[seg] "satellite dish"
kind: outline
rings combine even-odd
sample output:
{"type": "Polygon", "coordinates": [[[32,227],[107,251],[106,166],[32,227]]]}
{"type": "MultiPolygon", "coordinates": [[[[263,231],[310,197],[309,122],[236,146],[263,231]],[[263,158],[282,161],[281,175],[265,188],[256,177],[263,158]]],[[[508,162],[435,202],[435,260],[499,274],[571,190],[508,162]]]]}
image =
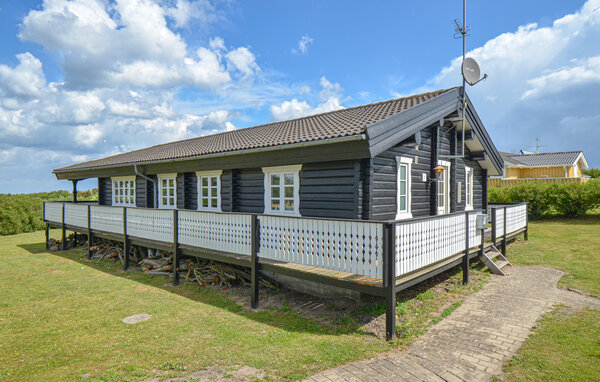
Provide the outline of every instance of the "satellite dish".
{"type": "Polygon", "coordinates": [[[467,57],[463,62],[462,69],[462,73],[465,80],[471,86],[480,81],[480,70],[479,66],[476,61],[472,58],[467,57]]]}

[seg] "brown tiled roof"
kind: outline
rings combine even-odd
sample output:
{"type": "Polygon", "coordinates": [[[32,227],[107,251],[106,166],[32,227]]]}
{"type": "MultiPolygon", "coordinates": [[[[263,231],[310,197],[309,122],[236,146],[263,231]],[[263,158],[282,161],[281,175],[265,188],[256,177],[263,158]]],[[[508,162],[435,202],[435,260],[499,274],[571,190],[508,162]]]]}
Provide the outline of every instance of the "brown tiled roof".
{"type": "Polygon", "coordinates": [[[64,167],[54,170],[56,172],[90,169],[111,166],[200,156],[210,154],[283,145],[356,135],[363,133],[367,126],[436,97],[449,89],[445,89],[426,93],[355,107],[284,121],[271,123],[247,128],[184,140],[157,145],[150,147],[64,167]]]}

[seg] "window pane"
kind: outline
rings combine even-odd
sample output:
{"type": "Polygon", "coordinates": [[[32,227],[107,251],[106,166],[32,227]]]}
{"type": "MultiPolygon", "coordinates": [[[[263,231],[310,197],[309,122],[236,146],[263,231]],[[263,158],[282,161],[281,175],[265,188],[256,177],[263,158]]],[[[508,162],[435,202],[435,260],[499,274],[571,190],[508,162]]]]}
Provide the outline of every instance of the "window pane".
{"type": "Polygon", "coordinates": [[[119,200],[122,204],[123,201],[123,197],[122,196],[118,197],[121,198],[119,200]]]}
{"type": "Polygon", "coordinates": [[[169,188],[169,196],[173,197],[174,195],[174,188],[169,188]]]}
{"type": "Polygon", "coordinates": [[[202,196],[204,197],[208,197],[208,188],[202,188],[202,196]]]}
{"type": "Polygon", "coordinates": [[[294,209],[294,201],[289,199],[285,199],[284,206],[285,204],[285,210],[288,211],[293,211],[294,209]]]}
{"type": "Polygon", "coordinates": [[[406,195],[406,181],[401,181],[400,184],[400,189],[399,191],[400,195],[406,195]]]}
{"type": "Polygon", "coordinates": [[[174,179],[172,178],[170,178],[169,181],[169,187],[173,187],[174,183],[174,179]]]}
{"type": "Polygon", "coordinates": [[[162,187],[167,187],[167,181],[166,179],[162,179],[162,187]]]}
{"type": "Polygon", "coordinates": [[[400,211],[405,211],[406,209],[406,196],[401,196],[399,200],[399,207],[400,211]]]}
{"type": "Polygon", "coordinates": [[[211,188],[211,196],[214,198],[218,197],[217,196],[217,188],[211,188]]]}
{"type": "Polygon", "coordinates": [[[202,200],[202,206],[204,207],[208,207],[208,199],[204,198],[202,200]]]}
{"type": "Polygon", "coordinates": [[[275,198],[279,198],[280,196],[280,188],[278,187],[271,187],[271,197],[275,198]]]}
{"type": "Polygon", "coordinates": [[[163,205],[167,205],[167,198],[165,197],[163,197],[162,200],[163,205]]]}
{"type": "Polygon", "coordinates": [[[211,199],[211,206],[212,208],[216,208],[217,206],[217,199],[211,199]]]}
{"type": "Polygon", "coordinates": [[[438,195],[438,205],[439,207],[443,207],[444,205],[444,196],[442,195],[438,195]]]}
{"type": "Polygon", "coordinates": [[[117,203],[118,203],[118,196],[115,195],[114,202],[117,203]]]}
{"type": "Polygon", "coordinates": [[[274,210],[279,210],[280,208],[280,203],[279,199],[271,199],[271,209],[274,210]]]}
{"type": "Polygon", "coordinates": [[[202,186],[204,187],[208,186],[208,179],[209,178],[205,177],[200,178],[202,179],[202,186]]]}
{"type": "Polygon", "coordinates": [[[129,203],[129,198],[127,195],[125,198],[125,203],[129,203]]]}
{"type": "Polygon", "coordinates": [[[123,181],[122,182],[121,180],[119,185],[122,189],[124,186],[124,185],[123,181]]]}
{"type": "Polygon", "coordinates": [[[284,184],[287,185],[293,185],[294,183],[294,178],[293,174],[289,173],[286,173],[284,176],[284,184]]]}
{"type": "Polygon", "coordinates": [[[402,180],[406,180],[406,174],[407,166],[403,165],[401,165],[400,168],[400,179],[402,180]]]}
{"type": "Polygon", "coordinates": [[[271,184],[274,185],[279,185],[280,183],[280,176],[276,174],[272,174],[274,175],[271,175],[271,184]]]}
{"type": "Polygon", "coordinates": [[[218,186],[217,185],[217,177],[212,177],[210,178],[211,180],[211,185],[214,187],[218,186]]]}
{"type": "Polygon", "coordinates": [[[287,198],[293,198],[294,194],[294,188],[288,186],[284,188],[284,196],[287,198]]]}

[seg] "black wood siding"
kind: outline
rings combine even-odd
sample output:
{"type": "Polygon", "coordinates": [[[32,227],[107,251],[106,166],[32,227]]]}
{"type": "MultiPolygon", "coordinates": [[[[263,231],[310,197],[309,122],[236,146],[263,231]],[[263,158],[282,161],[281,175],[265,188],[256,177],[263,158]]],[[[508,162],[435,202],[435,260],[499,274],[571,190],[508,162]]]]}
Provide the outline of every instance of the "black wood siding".
{"type": "Polygon", "coordinates": [[[224,212],[231,212],[233,204],[233,170],[224,170],[221,176],[221,210],[224,212]]]}
{"type": "Polygon", "coordinates": [[[396,157],[400,156],[413,158],[411,169],[411,209],[413,217],[430,215],[430,198],[429,181],[422,182],[422,173],[429,174],[430,170],[432,137],[431,129],[424,129],[421,133],[421,148],[417,151],[414,139],[406,140],[372,159],[372,172],[370,192],[370,220],[391,220],[395,218],[396,212],[397,177],[397,170],[396,157]]]}
{"type": "Polygon", "coordinates": [[[302,216],[342,218],[358,218],[358,197],[359,169],[358,162],[350,160],[304,164],[300,174],[300,185],[299,194],[300,202],[299,211],[302,216]]]}
{"type": "Polygon", "coordinates": [[[149,207],[147,202],[148,198],[148,181],[144,178],[138,176],[136,179],[136,191],[135,189],[136,197],[136,207],[145,208],[149,207]]]}
{"type": "Polygon", "coordinates": [[[237,212],[256,213],[264,213],[264,175],[261,168],[249,169],[233,170],[233,211],[237,212]]]}
{"type": "Polygon", "coordinates": [[[112,205],[112,184],[110,178],[98,178],[98,195],[99,205],[112,205]]]}

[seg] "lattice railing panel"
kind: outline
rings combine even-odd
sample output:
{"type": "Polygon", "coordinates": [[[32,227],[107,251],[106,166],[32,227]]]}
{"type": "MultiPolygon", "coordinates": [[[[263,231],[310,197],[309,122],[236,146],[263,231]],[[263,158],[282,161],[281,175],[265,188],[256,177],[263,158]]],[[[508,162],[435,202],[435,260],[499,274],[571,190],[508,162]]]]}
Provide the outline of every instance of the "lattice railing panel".
{"type": "Polygon", "coordinates": [[[496,227],[495,231],[496,237],[500,237],[504,235],[504,208],[492,208],[492,213],[494,214],[495,218],[495,227],[496,227]]]}
{"type": "Polygon", "coordinates": [[[291,217],[260,216],[260,256],[271,259],[361,275],[370,277],[383,278],[383,224],[369,222],[314,219],[302,219],[291,217]]]}
{"type": "Polygon", "coordinates": [[[65,203],[65,211],[64,209],[65,217],[65,224],[71,225],[79,227],[87,228],[88,224],[88,206],[86,205],[69,203],[65,203]]]}
{"type": "Polygon", "coordinates": [[[400,222],[394,224],[396,264],[396,275],[400,276],[418,269],[422,268],[459,253],[465,250],[466,226],[465,227],[466,217],[464,213],[455,215],[443,216],[423,220],[400,222]]]}
{"type": "Polygon", "coordinates": [[[127,215],[126,219],[127,229],[127,234],[131,236],[148,239],[171,243],[173,242],[173,210],[149,209],[127,208],[127,215]]]}
{"type": "Polygon", "coordinates": [[[123,208],[119,207],[97,206],[91,206],[91,228],[93,229],[111,233],[123,234],[123,208]]]}
{"type": "Polygon", "coordinates": [[[180,211],[178,218],[178,226],[179,242],[182,244],[224,252],[245,255],[251,255],[251,215],[235,214],[224,214],[194,211],[180,211]]]}
{"type": "Polygon", "coordinates": [[[472,212],[468,214],[469,218],[469,247],[471,248],[482,245],[481,244],[481,233],[482,231],[476,228],[476,224],[477,216],[479,213],[472,212]]]}
{"type": "Polygon", "coordinates": [[[45,219],[51,222],[62,223],[62,217],[63,211],[62,209],[63,203],[55,202],[45,202],[44,205],[45,212],[44,210],[45,219]]]}
{"type": "Polygon", "coordinates": [[[506,210],[507,217],[506,219],[507,229],[507,233],[511,233],[523,228],[527,226],[527,205],[523,204],[524,205],[519,205],[507,207],[506,210]]]}

